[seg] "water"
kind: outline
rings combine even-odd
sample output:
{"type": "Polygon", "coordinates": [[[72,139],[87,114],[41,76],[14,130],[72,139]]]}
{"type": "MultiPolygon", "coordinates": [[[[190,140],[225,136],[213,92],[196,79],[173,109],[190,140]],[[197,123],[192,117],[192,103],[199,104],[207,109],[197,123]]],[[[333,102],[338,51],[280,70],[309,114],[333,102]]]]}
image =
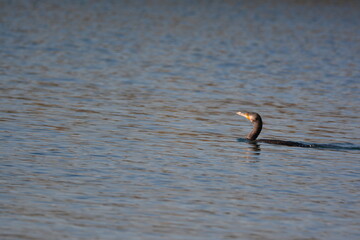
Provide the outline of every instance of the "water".
{"type": "Polygon", "coordinates": [[[244,1],[0,1],[0,91],[1,102],[0,233],[1,239],[360,239],[359,171],[360,143],[359,131],[360,27],[359,3],[355,1],[335,2],[278,1],[265,3],[244,1]],[[247,120],[236,115],[236,111],[255,111],[261,114],[265,123],[261,137],[333,145],[337,147],[324,149],[302,148],[264,144],[255,145],[237,141],[250,131],[251,125],[247,120]]]}

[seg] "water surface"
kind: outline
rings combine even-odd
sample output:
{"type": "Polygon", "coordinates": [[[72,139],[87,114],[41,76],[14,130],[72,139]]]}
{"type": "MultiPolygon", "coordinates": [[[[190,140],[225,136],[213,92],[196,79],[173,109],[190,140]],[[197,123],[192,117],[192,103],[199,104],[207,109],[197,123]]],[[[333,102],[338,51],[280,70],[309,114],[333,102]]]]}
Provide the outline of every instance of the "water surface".
{"type": "Polygon", "coordinates": [[[2,239],[359,239],[360,208],[359,199],[360,150],[329,148],[323,149],[297,148],[267,144],[254,145],[237,141],[250,131],[251,124],[234,113],[238,111],[257,111],[263,116],[264,126],[261,137],[342,146],[360,146],[359,127],[360,98],[359,90],[360,68],[360,6],[356,1],[334,2],[279,1],[266,3],[242,1],[210,2],[190,1],[1,1],[0,6],[0,142],[0,182],[0,235],[2,239]]]}

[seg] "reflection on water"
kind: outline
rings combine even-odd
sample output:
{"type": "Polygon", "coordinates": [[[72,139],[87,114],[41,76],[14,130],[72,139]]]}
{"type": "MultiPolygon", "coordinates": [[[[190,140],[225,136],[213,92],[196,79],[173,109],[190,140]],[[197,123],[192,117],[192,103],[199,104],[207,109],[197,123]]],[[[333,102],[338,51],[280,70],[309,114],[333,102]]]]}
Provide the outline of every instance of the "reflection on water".
{"type": "Polygon", "coordinates": [[[246,153],[250,154],[248,153],[253,153],[255,155],[259,155],[261,150],[260,145],[258,142],[254,141],[250,141],[244,138],[238,138],[237,141],[243,143],[245,143],[249,145],[248,150],[250,150],[246,153]]]}
{"type": "Polygon", "coordinates": [[[267,3],[239,1],[214,2],[166,1],[50,1],[7,1],[0,3],[0,137],[1,159],[0,164],[1,198],[0,235],[2,239],[94,239],[297,239],[359,239],[358,226],[359,207],[357,203],[360,135],[359,130],[359,47],[360,19],[358,2],[308,2],[288,1],[267,3]],[[247,142],[242,139],[250,129],[249,123],[241,120],[234,113],[240,110],[257,111],[264,117],[263,138],[281,139],[314,144],[329,144],[330,148],[316,149],[247,142]]]}

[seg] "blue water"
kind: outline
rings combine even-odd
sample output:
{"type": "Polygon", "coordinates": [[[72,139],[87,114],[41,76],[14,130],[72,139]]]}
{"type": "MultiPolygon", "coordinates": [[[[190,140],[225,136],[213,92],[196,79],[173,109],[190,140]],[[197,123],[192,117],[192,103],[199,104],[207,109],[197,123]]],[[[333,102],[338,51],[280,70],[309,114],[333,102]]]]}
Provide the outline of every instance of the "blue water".
{"type": "Polygon", "coordinates": [[[360,174],[360,106],[360,4],[356,1],[268,1],[82,1],[0,1],[0,185],[0,239],[276,239],[360,239],[360,204],[359,200],[360,174]],[[254,111],[261,114],[265,125],[259,138],[288,140],[332,146],[328,148],[301,148],[260,143],[255,145],[242,140],[252,128],[251,123],[235,114],[239,111],[254,111]]]}

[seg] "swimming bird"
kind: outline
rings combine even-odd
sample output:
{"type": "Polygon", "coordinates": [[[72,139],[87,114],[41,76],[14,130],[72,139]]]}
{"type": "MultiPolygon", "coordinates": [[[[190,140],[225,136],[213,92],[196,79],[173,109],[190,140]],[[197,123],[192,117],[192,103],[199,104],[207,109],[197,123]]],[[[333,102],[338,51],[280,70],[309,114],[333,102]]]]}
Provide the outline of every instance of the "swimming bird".
{"type": "Polygon", "coordinates": [[[263,122],[261,117],[258,113],[254,112],[244,112],[246,113],[241,112],[237,112],[237,114],[246,118],[253,124],[253,128],[251,132],[247,135],[246,139],[251,142],[254,143],[262,142],[266,143],[282,145],[290,146],[303,147],[317,147],[317,144],[310,144],[291,141],[278,140],[266,139],[257,139],[262,129],[263,122]]]}
{"type": "MultiPolygon", "coordinates": [[[[249,143],[257,145],[257,143],[265,143],[281,145],[297,147],[312,148],[324,149],[339,150],[360,150],[360,146],[352,143],[334,143],[328,144],[310,143],[290,141],[279,140],[267,139],[257,139],[262,129],[263,122],[261,117],[258,113],[254,112],[237,112],[237,114],[246,118],[253,124],[253,128],[251,132],[247,135],[246,139],[249,143]]],[[[239,137],[238,141],[243,143],[244,139],[240,138],[239,137]]]]}

